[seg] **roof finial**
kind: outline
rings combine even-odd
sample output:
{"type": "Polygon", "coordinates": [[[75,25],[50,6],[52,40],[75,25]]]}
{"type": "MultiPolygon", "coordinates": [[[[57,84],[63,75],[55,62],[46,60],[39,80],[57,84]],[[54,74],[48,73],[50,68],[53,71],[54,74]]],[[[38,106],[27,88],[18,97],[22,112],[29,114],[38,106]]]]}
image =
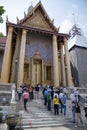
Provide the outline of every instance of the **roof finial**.
{"type": "Polygon", "coordinates": [[[26,18],[26,13],[24,11],[24,18],[26,18]]]}
{"type": "Polygon", "coordinates": [[[52,23],[54,24],[54,19],[53,17],[52,23]]]}
{"type": "Polygon", "coordinates": [[[29,15],[33,8],[32,3],[34,1],[31,1],[31,5],[29,6],[27,15],[29,15]]]}
{"type": "Polygon", "coordinates": [[[16,18],[17,20],[17,24],[21,23],[20,22],[19,17],[18,19],[18,15],[16,18]]]}
{"type": "Polygon", "coordinates": [[[73,18],[74,26],[76,24],[74,12],[73,14],[72,12],[73,18]]]}
{"type": "Polygon", "coordinates": [[[31,3],[31,7],[33,3],[33,2],[32,0],[31,3]]]}

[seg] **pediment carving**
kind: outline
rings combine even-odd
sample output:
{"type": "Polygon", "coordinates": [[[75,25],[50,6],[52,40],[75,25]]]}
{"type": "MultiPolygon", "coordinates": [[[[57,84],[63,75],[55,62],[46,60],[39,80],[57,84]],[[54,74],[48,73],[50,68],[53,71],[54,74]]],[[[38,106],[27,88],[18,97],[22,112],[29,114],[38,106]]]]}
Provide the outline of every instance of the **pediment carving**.
{"type": "Polygon", "coordinates": [[[32,27],[45,30],[52,31],[53,31],[49,24],[46,20],[45,18],[39,10],[35,12],[34,13],[31,18],[30,16],[22,25],[30,27],[32,27]]]}
{"type": "Polygon", "coordinates": [[[36,51],[33,57],[35,59],[42,59],[40,54],[37,48],[36,51]]]}
{"type": "Polygon", "coordinates": [[[48,58],[47,57],[46,65],[51,65],[50,59],[48,58]]]}

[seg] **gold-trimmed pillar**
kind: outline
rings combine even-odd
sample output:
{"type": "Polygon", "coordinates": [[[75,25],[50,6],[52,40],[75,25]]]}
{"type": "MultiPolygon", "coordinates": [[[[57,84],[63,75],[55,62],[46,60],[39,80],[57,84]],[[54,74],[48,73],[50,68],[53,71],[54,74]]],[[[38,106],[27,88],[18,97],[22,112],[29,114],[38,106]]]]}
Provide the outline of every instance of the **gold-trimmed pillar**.
{"type": "Polygon", "coordinates": [[[44,70],[45,72],[44,67],[44,63],[42,59],[42,85],[44,85],[44,70]]]}
{"type": "Polygon", "coordinates": [[[13,57],[12,66],[11,70],[12,68],[11,73],[11,77],[10,82],[12,83],[16,81],[14,80],[16,75],[15,74],[16,69],[15,71],[16,68],[16,64],[19,64],[17,63],[19,62],[16,63],[16,60],[18,60],[18,55],[19,51],[18,53],[20,46],[20,33],[18,33],[17,36],[15,48],[13,57]]]}
{"type": "Polygon", "coordinates": [[[65,37],[64,40],[64,44],[65,56],[66,67],[67,77],[68,83],[68,87],[69,87],[73,85],[72,82],[71,74],[70,61],[68,49],[67,39],[65,37]]]}
{"type": "Polygon", "coordinates": [[[63,48],[63,43],[60,43],[60,57],[61,65],[61,69],[62,75],[61,73],[62,79],[62,85],[65,86],[66,86],[66,82],[65,78],[66,80],[65,75],[65,66],[64,61],[63,48]]]}
{"type": "Polygon", "coordinates": [[[31,60],[31,84],[34,88],[34,81],[33,83],[34,79],[34,73],[33,75],[34,70],[34,66],[33,63],[34,65],[33,61],[33,57],[31,60]]]}
{"type": "Polygon", "coordinates": [[[18,85],[17,83],[18,86],[23,83],[24,69],[24,63],[25,53],[26,39],[26,34],[27,32],[24,28],[22,31],[22,36],[20,50],[19,62],[18,71],[18,83],[17,81],[18,85]]]}
{"type": "Polygon", "coordinates": [[[59,85],[59,78],[58,65],[58,53],[57,40],[57,36],[55,35],[53,35],[53,62],[54,76],[54,87],[58,87],[59,85]]]}
{"type": "Polygon", "coordinates": [[[6,43],[4,54],[2,66],[1,79],[1,83],[8,83],[9,81],[10,71],[11,63],[12,49],[12,37],[13,31],[13,27],[9,27],[8,29],[8,33],[6,43]]]}

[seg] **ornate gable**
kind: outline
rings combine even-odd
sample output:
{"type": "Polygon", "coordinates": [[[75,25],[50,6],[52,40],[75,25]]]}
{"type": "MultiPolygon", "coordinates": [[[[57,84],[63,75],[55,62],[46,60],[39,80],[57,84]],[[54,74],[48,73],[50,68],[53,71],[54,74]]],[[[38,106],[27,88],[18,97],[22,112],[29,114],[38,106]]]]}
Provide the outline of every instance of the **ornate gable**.
{"type": "Polygon", "coordinates": [[[41,29],[46,30],[52,31],[52,29],[49,25],[49,24],[45,19],[43,15],[42,15],[40,11],[36,11],[38,12],[34,13],[32,17],[26,20],[26,22],[21,25],[23,25],[27,26],[41,29]]]}
{"type": "Polygon", "coordinates": [[[53,25],[53,23],[50,18],[49,18],[42,5],[40,1],[35,7],[30,10],[30,12],[28,12],[27,16],[23,19],[20,21],[20,25],[21,24],[25,26],[36,28],[45,30],[55,32],[53,31],[57,31],[56,27],[53,25]]]}

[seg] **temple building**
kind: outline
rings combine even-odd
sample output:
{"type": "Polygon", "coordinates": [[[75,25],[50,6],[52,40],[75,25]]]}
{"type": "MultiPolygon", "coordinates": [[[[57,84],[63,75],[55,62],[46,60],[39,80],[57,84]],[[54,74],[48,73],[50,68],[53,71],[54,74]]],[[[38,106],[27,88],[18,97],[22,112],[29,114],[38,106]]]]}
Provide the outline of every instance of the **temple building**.
{"type": "Polygon", "coordinates": [[[3,83],[17,83],[18,86],[24,82],[25,82],[33,86],[34,86],[38,83],[42,85],[46,84],[50,84],[56,87],[61,86],[59,85],[66,86],[70,86],[72,85],[72,81],[70,63],[68,48],[68,43],[67,41],[70,35],[66,34],[59,33],[59,29],[55,27],[53,20],[50,19],[43,6],[41,2],[40,2],[34,7],[31,5],[28,10],[28,14],[24,13],[24,18],[20,21],[17,17],[17,24],[16,24],[9,22],[8,18],[7,17],[6,24],[6,33],[7,31],[6,38],[6,44],[2,39],[3,43],[0,42],[0,82],[3,83]]]}

